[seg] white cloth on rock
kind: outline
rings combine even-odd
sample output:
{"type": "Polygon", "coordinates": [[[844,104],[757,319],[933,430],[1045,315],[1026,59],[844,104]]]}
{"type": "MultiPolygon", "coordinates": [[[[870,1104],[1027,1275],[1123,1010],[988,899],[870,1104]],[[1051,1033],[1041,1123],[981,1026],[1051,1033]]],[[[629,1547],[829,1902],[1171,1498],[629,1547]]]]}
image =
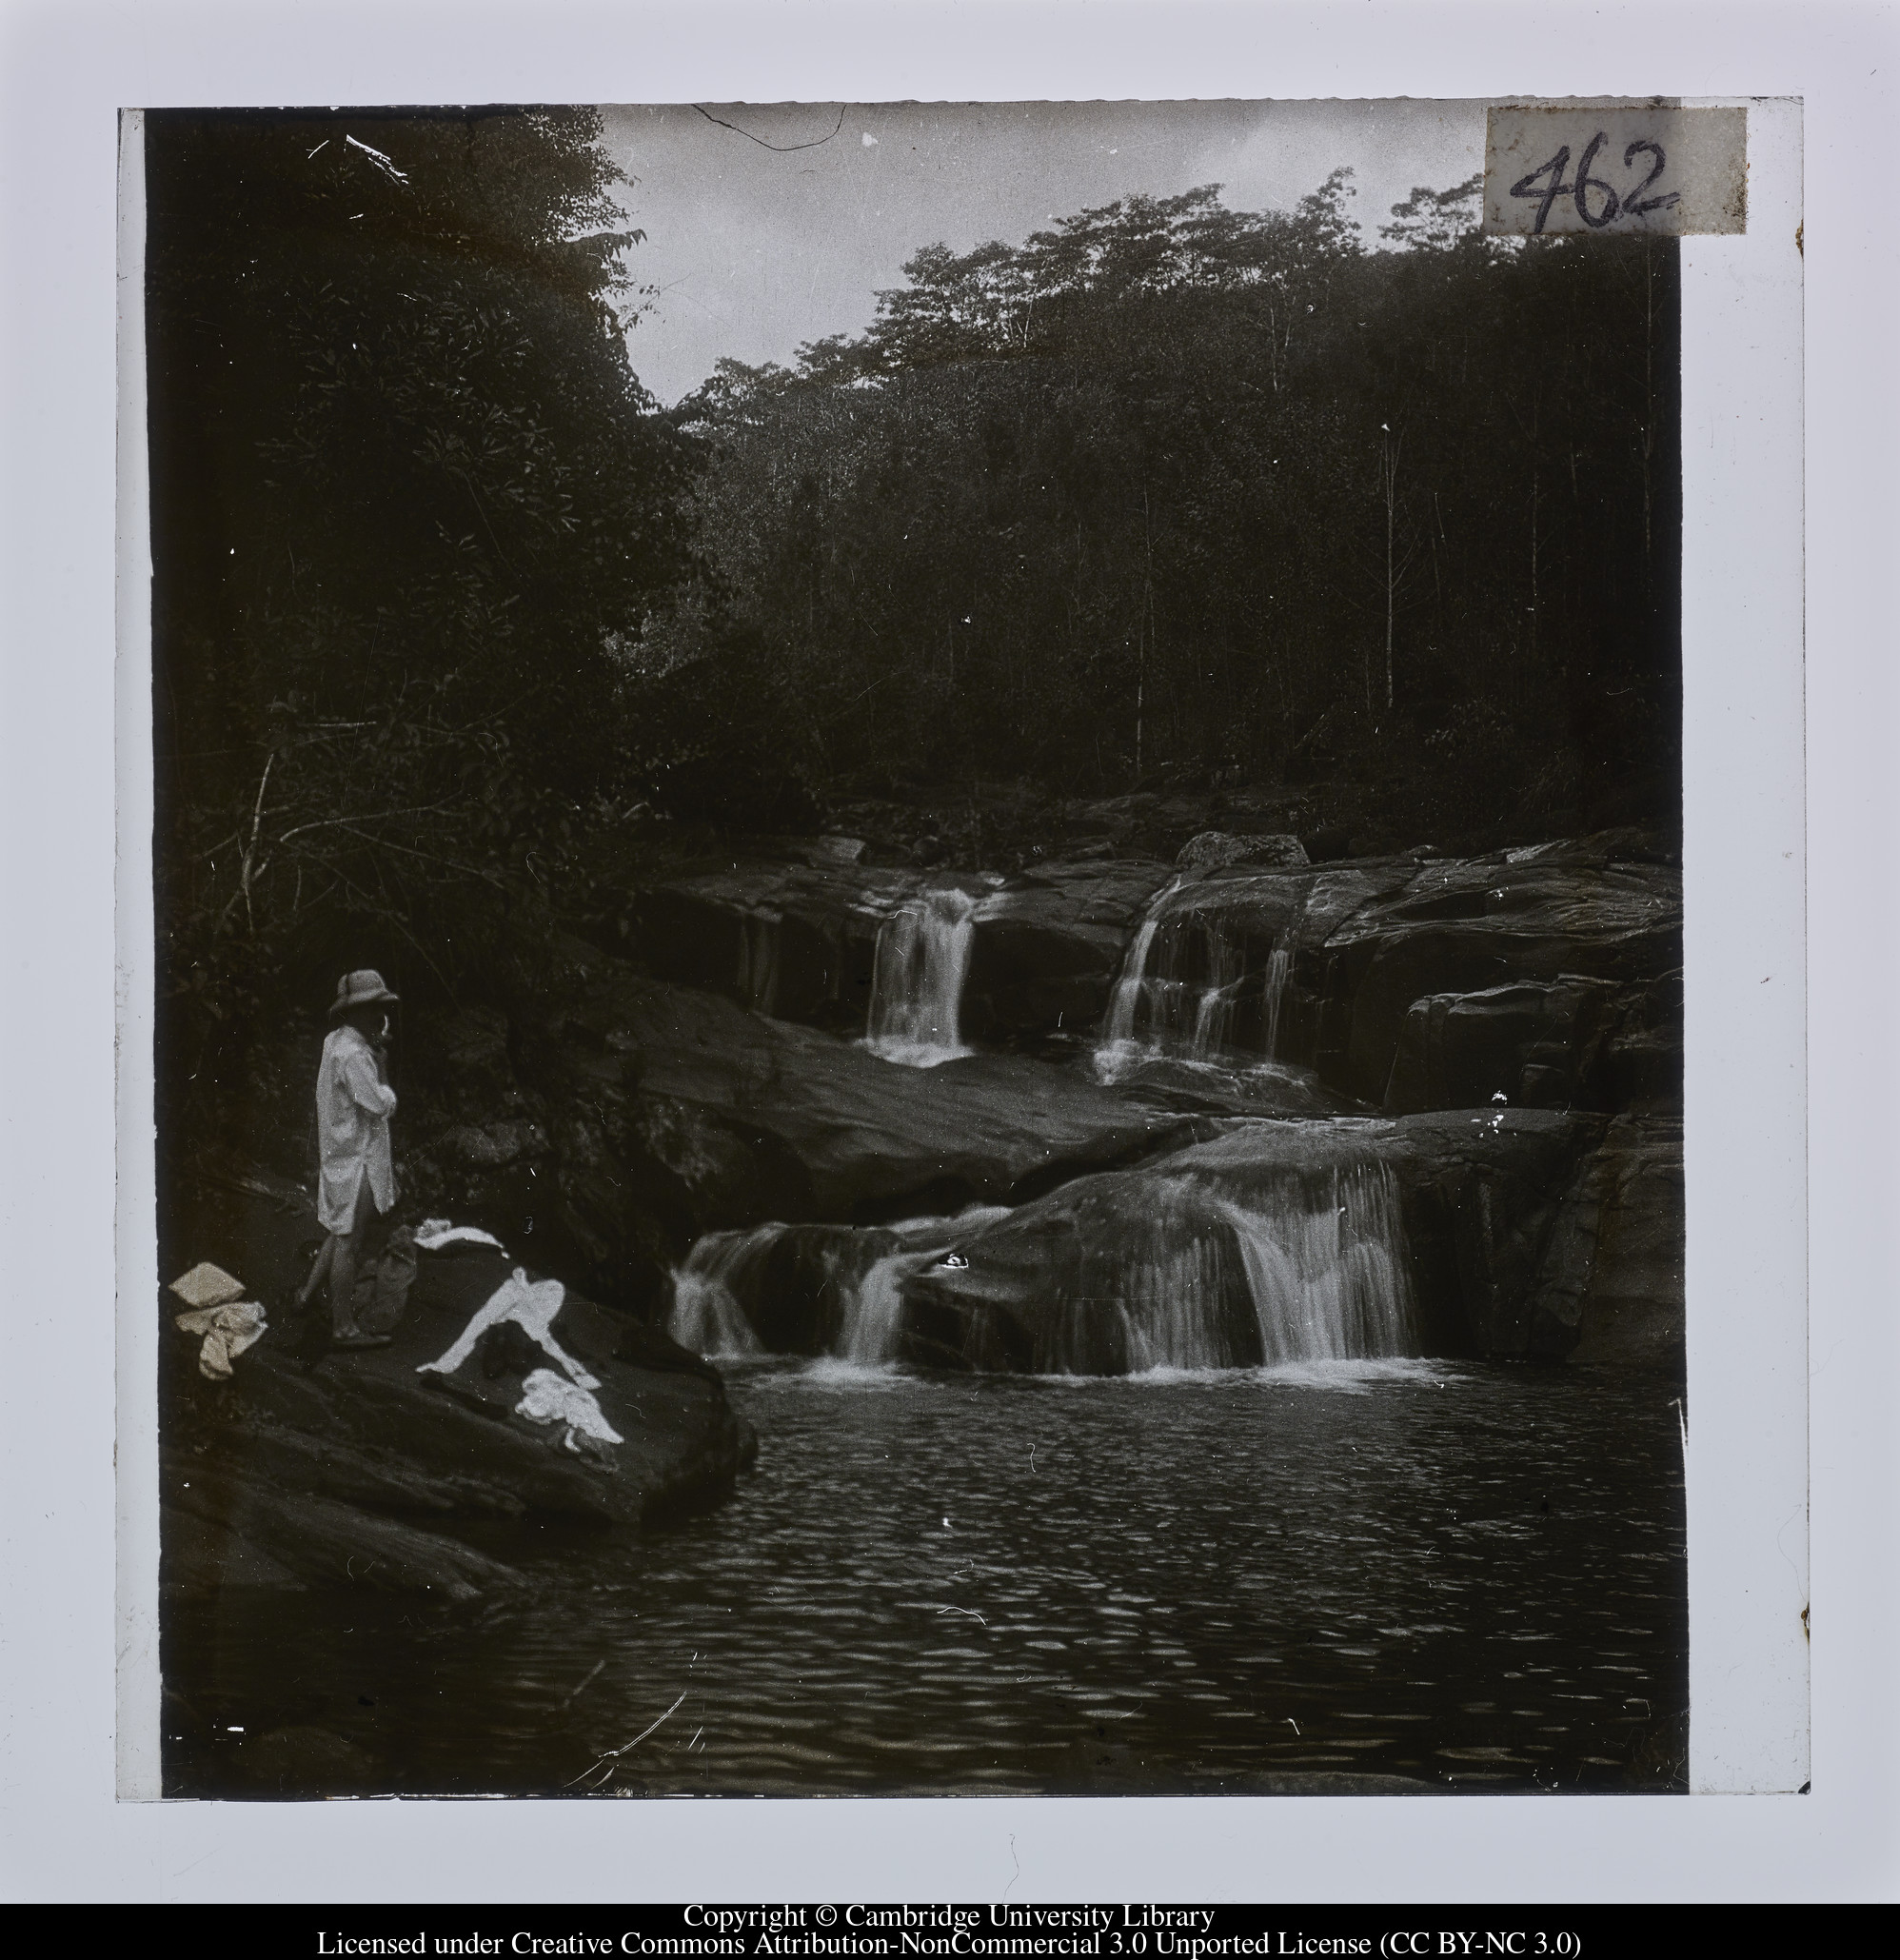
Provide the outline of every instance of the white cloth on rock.
{"type": "Polygon", "coordinates": [[[183,1333],[203,1337],[199,1355],[199,1371],[208,1379],[221,1380],[232,1378],[232,1361],[259,1341],[267,1330],[264,1308],[253,1302],[233,1302],[174,1316],[174,1325],[183,1333]]]}
{"type": "Polygon", "coordinates": [[[415,1243],[422,1250],[434,1251],[451,1243],[464,1242],[485,1245],[498,1250],[505,1250],[498,1239],[484,1230],[470,1226],[458,1226],[446,1219],[432,1218],[425,1221],[414,1233],[415,1243]]]}
{"type": "Polygon", "coordinates": [[[610,1426],[592,1393],[548,1369],[537,1369],[524,1377],[523,1396],[514,1412],[539,1424],[566,1423],[565,1447],[578,1451],[576,1433],[608,1443],[619,1444],[624,1439],[610,1426]]]}
{"type": "Polygon", "coordinates": [[[482,1335],[504,1320],[511,1320],[522,1327],[561,1367],[575,1385],[588,1392],[600,1386],[598,1380],[561,1348],[551,1333],[551,1324],[564,1301],[564,1287],[558,1279],[530,1283],[524,1269],[519,1267],[476,1313],[454,1344],[437,1360],[417,1365],[417,1372],[454,1373],[471,1356],[482,1335]]]}
{"type": "Polygon", "coordinates": [[[243,1300],[246,1290],[244,1283],[207,1260],[169,1284],[169,1290],[192,1309],[209,1309],[243,1300]]]}

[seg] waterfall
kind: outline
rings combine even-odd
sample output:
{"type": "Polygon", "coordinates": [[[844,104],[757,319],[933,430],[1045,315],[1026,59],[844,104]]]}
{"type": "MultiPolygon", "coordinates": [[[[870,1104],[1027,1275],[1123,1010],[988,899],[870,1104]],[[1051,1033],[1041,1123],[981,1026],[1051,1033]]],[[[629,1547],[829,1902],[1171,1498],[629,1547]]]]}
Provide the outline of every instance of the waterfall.
{"type": "Polygon", "coordinates": [[[1291,932],[1277,938],[1270,957],[1263,990],[1263,1052],[1269,1059],[1277,1057],[1278,1048],[1278,1032],[1285,989],[1292,963],[1291,932]]]}
{"type": "Polygon", "coordinates": [[[1111,1255],[1121,1269],[1115,1304],[1125,1324],[1123,1339],[1130,1373],[1158,1367],[1192,1369],[1386,1357],[1415,1351],[1416,1312],[1395,1178],[1387,1167],[1370,1162],[1316,1176],[1299,1174],[1239,1198],[1214,1193],[1191,1179],[1156,1179],[1141,1210],[1111,1255]]]}
{"type": "Polygon", "coordinates": [[[881,928],[876,951],[871,1006],[864,1045],[888,1061],[926,1068],[974,1052],[960,1041],[960,1003],[974,937],[976,903],[966,893],[948,887],[907,900],[881,928]]]}
{"type": "Polygon", "coordinates": [[[763,913],[748,911],[741,916],[736,980],[737,989],[755,1011],[771,1017],[776,1011],[780,966],[781,930],[779,919],[763,913]]]}
{"type": "Polygon", "coordinates": [[[902,1284],[908,1277],[938,1261],[953,1238],[1010,1216],[1005,1207],[973,1207],[954,1218],[929,1217],[907,1220],[880,1231],[898,1236],[899,1248],[883,1254],[855,1275],[841,1257],[837,1267],[842,1312],[834,1352],[837,1357],[869,1366],[887,1364],[898,1357],[903,1306],[902,1284]]]}
{"type": "Polygon", "coordinates": [[[901,1346],[903,1280],[942,1255],[952,1240],[1009,1216],[1001,1207],[973,1207],[954,1218],[922,1217],[885,1226],[764,1224],[750,1230],[712,1233],[698,1240],[673,1277],[674,1298],[667,1330],[683,1346],[710,1356],[740,1357],[774,1352],[821,1353],[870,1367],[895,1361],[901,1346]]]}
{"type": "Polygon", "coordinates": [[[1157,894],[1128,947],[1111,999],[1096,1058],[1097,1074],[1111,1081],[1134,1063],[1152,1055],[1177,1055],[1197,1062],[1214,1059],[1232,1047],[1235,1013],[1247,974],[1245,947],[1227,937],[1216,920],[1190,908],[1169,916],[1168,905],[1182,881],[1177,879],[1157,894]]]}
{"type": "Polygon", "coordinates": [[[761,1354],[762,1346],[735,1291],[755,1262],[770,1248],[784,1228],[770,1223],[751,1230],[716,1233],[701,1238],[692,1246],[685,1264],[673,1274],[673,1302],[668,1320],[668,1335],[681,1345],[703,1356],[741,1356],[761,1354]]]}
{"type": "Polygon", "coordinates": [[[930,1326],[962,1330],[948,1344],[968,1368],[1075,1376],[1138,1374],[1157,1369],[1197,1371],[1399,1357],[1418,1352],[1419,1323],[1397,1181],[1389,1168],[1371,1158],[1349,1158],[1334,1166],[1263,1166],[1238,1179],[1199,1169],[1102,1175],[1039,1200],[990,1231],[957,1237],[958,1259],[914,1263],[899,1281],[930,1326]]]}
{"type": "MultiPolygon", "coordinates": [[[[1229,937],[1218,918],[1190,904],[1169,909],[1183,881],[1176,879],[1155,896],[1123,958],[1095,1058],[1098,1078],[1111,1082],[1141,1060],[1165,1055],[1201,1063],[1217,1061],[1234,1050],[1236,1013],[1249,976],[1246,944],[1229,937]]],[[[1276,935],[1265,971],[1260,999],[1260,1056],[1270,1061],[1277,1056],[1283,1007],[1299,920],[1299,912],[1276,935]]]]}
{"type": "Polygon", "coordinates": [[[901,1281],[922,1256],[900,1251],[876,1260],[855,1284],[847,1283],[843,1290],[843,1315],[836,1351],[839,1357],[864,1365],[880,1365],[894,1357],[901,1310],[901,1281]]]}
{"type": "Polygon", "coordinates": [[[1110,1347],[1120,1346],[1129,1374],[1163,1367],[1187,1370],[1216,1369],[1242,1361],[1228,1323],[1228,1297],[1221,1234],[1198,1188],[1186,1179],[1156,1179],[1142,1195],[1147,1201],[1125,1216],[1127,1237],[1111,1248],[1107,1261],[1095,1256],[1085,1262],[1082,1307],[1109,1308],[1120,1325],[1108,1331],[1078,1326],[1072,1314],[1064,1316],[1064,1359],[1076,1359],[1078,1336],[1089,1350],[1099,1352],[1101,1332],[1108,1332],[1110,1347]]]}
{"type": "Polygon", "coordinates": [[[1263,1363],[1396,1357],[1417,1352],[1417,1312],[1396,1178],[1387,1165],[1368,1162],[1340,1168],[1269,1203],[1231,1204],[1226,1211],[1241,1256],[1257,1318],[1263,1363]]]}

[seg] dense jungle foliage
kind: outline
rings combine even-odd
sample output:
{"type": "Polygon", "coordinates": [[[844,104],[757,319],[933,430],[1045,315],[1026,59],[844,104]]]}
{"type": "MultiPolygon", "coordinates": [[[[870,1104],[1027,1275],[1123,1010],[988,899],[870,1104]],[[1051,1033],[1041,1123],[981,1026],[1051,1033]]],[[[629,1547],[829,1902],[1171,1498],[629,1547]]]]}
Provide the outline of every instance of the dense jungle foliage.
{"type": "Polygon", "coordinates": [[[1674,721],[1673,248],[1636,241],[1506,247],[1476,234],[1476,183],[1413,197],[1381,230],[1388,250],[1361,249],[1340,171],[1290,214],[1228,211],[1213,188],[1081,212],[1020,245],[920,251],[864,335],[806,346],[795,371],[725,363],[680,416],[711,443],[693,504],[714,606],[747,633],[778,724],[817,782],[865,778],[895,789],[922,771],[1037,778],[1102,796],[1169,767],[1271,781],[1338,731],[1403,722],[1433,737],[1448,770],[1492,777],[1493,817],[1536,787],[1548,805],[1579,803],[1632,768],[1668,769],[1653,737],[1674,721]]]}
{"type": "Polygon", "coordinates": [[[661,411],[635,376],[636,251],[591,110],[396,115],[163,112],[148,117],[148,301],[162,1044],[175,1093],[234,1068],[264,1017],[316,1006],[343,966],[380,963],[408,991],[456,995],[528,971],[550,920],[643,823],[812,828],[834,802],[984,780],[1098,799],[1145,784],[1377,780],[1444,842],[1617,821],[1674,822],[1678,720],[1675,247],[1656,240],[1492,242],[1476,234],[1476,184],[1414,193],[1367,244],[1339,170],[1289,213],[1229,210],[1214,187],[1082,211],[1020,243],[919,249],[865,332],[803,347],[792,368],[726,363],[679,408],[661,411]]]}

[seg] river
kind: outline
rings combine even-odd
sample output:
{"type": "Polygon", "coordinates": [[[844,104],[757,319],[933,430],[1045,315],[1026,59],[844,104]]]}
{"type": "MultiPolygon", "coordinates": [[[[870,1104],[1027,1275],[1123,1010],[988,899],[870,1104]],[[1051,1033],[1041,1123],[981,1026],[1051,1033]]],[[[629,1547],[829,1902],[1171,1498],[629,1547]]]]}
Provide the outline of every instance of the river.
{"type": "Polygon", "coordinates": [[[256,1793],[271,1730],[313,1727],[344,1739],[368,1786],[423,1793],[1178,1793],[1383,1787],[1350,1777],[1490,1792],[1681,1788],[1660,1762],[1687,1700],[1687,1616],[1678,1390],[1657,1377],[1462,1361],[1388,1360],[1101,1379],[938,1375],[820,1359],[729,1362],[730,1393],[762,1435],[760,1466],[720,1508],[644,1538],[552,1527],[508,1527],[507,1554],[534,1581],[526,1598],[450,1611],[370,1592],[330,1599],[233,1592],[168,1626],[168,1792],[256,1793]]]}

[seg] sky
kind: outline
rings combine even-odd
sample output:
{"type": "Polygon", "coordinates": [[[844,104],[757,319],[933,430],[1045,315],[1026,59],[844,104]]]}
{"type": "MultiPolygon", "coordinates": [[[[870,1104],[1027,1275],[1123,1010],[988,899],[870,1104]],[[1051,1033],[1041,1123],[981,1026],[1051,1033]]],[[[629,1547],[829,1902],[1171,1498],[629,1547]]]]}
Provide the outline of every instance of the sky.
{"type": "Polygon", "coordinates": [[[789,364],[800,344],[871,324],[878,290],[902,285],[902,266],[920,247],[940,241],[960,251],[994,238],[1016,244],[1055,218],[1139,191],[1162,197],[1213,182],[1235,209],[1290,208],[1342,164],[1356,170],[1352,211],[1371,246],[1393,207],[1419,185],[1444,189],[1482,169],[1485,118],[1482,101],[693,105],[605,107],[606,146],[633,181],[624,193],[633,223],[647,234],[628,257],[635,282],[655,290],[628,343],[636,372],[667,406],[703,381],[720,357],[789,364]]]}

